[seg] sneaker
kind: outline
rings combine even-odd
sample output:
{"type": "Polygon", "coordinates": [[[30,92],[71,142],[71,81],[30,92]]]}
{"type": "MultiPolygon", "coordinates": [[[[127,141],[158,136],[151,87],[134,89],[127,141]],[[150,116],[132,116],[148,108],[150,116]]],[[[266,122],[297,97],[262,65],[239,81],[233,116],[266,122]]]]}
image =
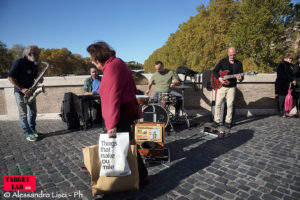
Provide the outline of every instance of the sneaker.
{"type": "Polygon", "coordinates": [[[42,134],[38,132],[35,130],[34,130],[32,134],[33,136],[37,138],[38,137],[42,135],[42,134]]]}
{"type": "Polygon", "coordinates": [[[26,136],[26,140],[33,142],[35,142],[37,140],[35,136],[32,134],[30,134],[26,136]]]}

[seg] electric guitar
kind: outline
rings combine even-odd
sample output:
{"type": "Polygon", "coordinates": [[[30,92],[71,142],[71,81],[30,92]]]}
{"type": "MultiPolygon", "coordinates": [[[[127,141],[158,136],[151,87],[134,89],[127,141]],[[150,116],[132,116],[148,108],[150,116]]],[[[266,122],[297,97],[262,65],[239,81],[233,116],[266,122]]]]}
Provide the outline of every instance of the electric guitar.
{"type": "MultiPolygon", "coordinates": [[[[242,73],[230,75],[226,75],[229,73],[229,70],[223,70],[225,71],[220,70],[218,73],[218,75],[224,79],[224,83],[223,84],[228,86],[229,82],[227,79],[235,78],[237,74],[238,75],[244,76],[247,75],[256,75],[257,73],[258,72],[254,70],[247,73],[246,74],[242,73]]],[[[218,89],[222,87],[222,84],[214,75],[212,72],[211,77],[211,84],[214,89],[218,89]]]]}

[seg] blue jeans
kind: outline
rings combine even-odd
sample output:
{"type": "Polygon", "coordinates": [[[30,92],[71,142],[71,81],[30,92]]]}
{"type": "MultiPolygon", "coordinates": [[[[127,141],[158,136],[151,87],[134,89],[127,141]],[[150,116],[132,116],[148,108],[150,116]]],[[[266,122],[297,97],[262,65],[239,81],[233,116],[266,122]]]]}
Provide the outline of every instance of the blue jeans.
{"type": "Polygon", "coordinates": [[[37,111],[36,104],[36,100],[35,100],[30,104],[25,104],[24,101],[24,96],[17,92],[14,93],[16,100],[16,102],[18,107],[19,115],[19,119],[21,127],[22,128],[24,133],[26,136],[30,134],[34,131],[35,131],[36,121],[37,111]]]}

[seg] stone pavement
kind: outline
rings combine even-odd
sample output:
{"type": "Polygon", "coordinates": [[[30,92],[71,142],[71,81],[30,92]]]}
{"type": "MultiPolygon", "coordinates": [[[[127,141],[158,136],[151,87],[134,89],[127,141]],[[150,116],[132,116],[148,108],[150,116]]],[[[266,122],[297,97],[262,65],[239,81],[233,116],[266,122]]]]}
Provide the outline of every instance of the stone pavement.
{"type": "MultiPolygon", "coordinates": [[[[166,137],[166,145],[170,150],[171,164],[149,166],[149,171],[151,182],[138,190],[108,195],[97,198],[110,199],[176,199],[180,200],[191,199],[247,199],[251,200],[260,199],[300,199],[300,120],[295,118],[281,118],[277,116],[263,116],[250,118],[238,119],[229,136],[223,139],[219,139],[201,134],[202,125],[208,117],[194,119],[192,130],[186,130],[182,127],[176,127],[181,131],[166,137]]],[[[86,146],[93,145],[98,142],[100,127],[94,127],[85,131],[65,131],[66,125],[61,120],[45,120],[37,122],[37,129],[44,134],[43,138],[36,142],[27,142],[22,134],[18,121],[0,121],[0,174],[1,178],[0,187],[0,199],[19,199],[17,198],[6,198],[2,195],[13,195],[13,191],[8,194],[3,190],[3,175],[36,175],[37,193],[49,194],[53,195],[51,199],[58,199],[57,195],[72,194],[63,199],[93,199],[91,194],[90,177],[80,171],[78,167],[83,166],[83,158],[81,149],[86,146]],[[75,192],[80,193],[80,197],[73,197],[75,192]]]]}

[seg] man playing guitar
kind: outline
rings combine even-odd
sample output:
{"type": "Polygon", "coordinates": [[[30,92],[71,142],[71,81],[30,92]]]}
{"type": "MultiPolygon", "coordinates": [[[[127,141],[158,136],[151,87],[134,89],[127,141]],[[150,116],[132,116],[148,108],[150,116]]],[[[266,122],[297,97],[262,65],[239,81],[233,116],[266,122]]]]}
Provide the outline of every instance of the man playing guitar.
{"type": "Polygon", "coordinates": [[[220,86],[223,86],[216,90],[216,93],[217,91],[215,110],[214,123],[214,127],[217,127],[221,125],[220,112],[221,114],[221,105],[226,96],[227,108],[227,113],[225,121],[225,127],[230,129],[232,125],[232,121],[233,105],[235,97],[236,88],[237,82],[237,80],[242,81],[244,77],[242,76],[243,72],[243,67],[241,62],[235,59],[236,55],[236,51],[235,47],[230,47],[228,50],[228,57],[221,60],[220,60],[213,71],[213,76],[220,82],[220,86]],[[225,80],[224,75],[232,75],[234,74],[233,78],[226,79],[225,80]]]}

